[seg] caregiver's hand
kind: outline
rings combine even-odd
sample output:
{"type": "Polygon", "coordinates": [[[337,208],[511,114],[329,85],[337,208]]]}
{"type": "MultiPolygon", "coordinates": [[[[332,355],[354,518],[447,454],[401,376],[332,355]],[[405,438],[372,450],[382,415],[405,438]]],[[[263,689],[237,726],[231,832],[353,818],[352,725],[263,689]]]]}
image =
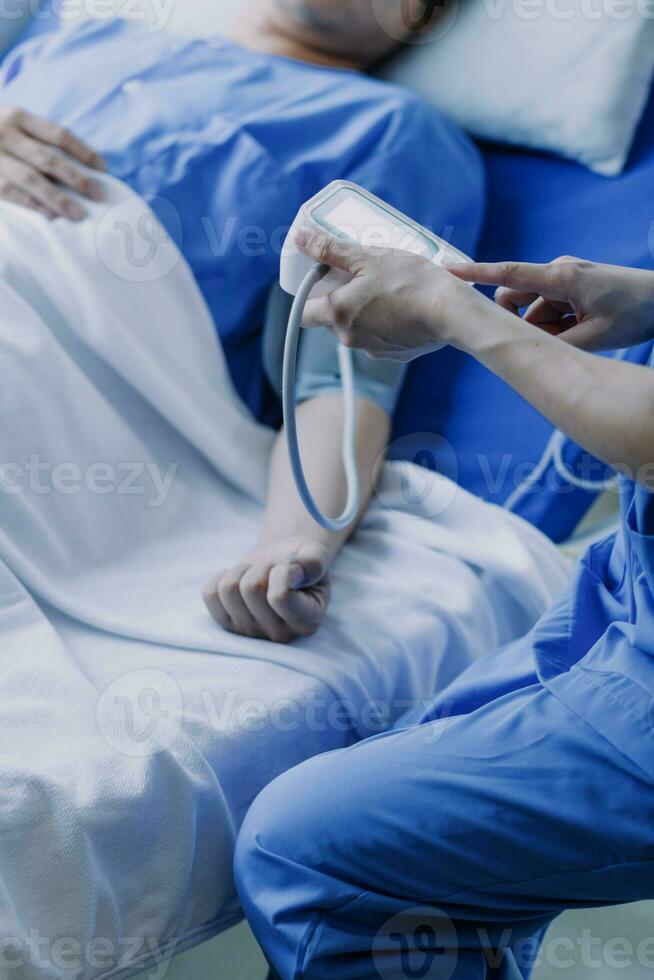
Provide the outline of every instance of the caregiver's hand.
{"type": "Polygon", "coordinates": [[[649,340],[654,336],[654,272],[594,263],[572,257],[564,256],[544,265],[506,262],[494,264],[474,263],[453,267],[455,275],[466,281],[498,286],[496,302],[505,309],[518,315],[524,310],[523,319],[576,347],[592,352],[626,347],[649,340]]]}
{"type": "Polygon", "coordinates": [[[99,183],[92,179],[77,166],[76,161],[97,170],[105,170],[106,166],[102,158],[64,128],[12,106],[0,106],[0,198],[38,211],[50,218],[61,216],[80,221],[85,215],[84,207],[65,192],[66,187],[92,200],[102,201],[102,189],[99,183]]]}
{"type": "Polygon", "coordinates": [[[236,566],[219,574],[204,591],[204,600],[213,618],[225,629],[245,636],[286,643],[300,636],[310,636],[319,628],[327,609],[331,590],[328,574],[329,552],[323,544],[307,539],[288,539],[266,545],[248,556],[236,566]]]}
{"type": "Polygon", "coordinates": [[[294,241],[300,250],[315,260],[346,271],[354,277],[351,282],[326,297],[307,302],[303,324],[307,326],[329,326],[344,346],[364,349],[370,356],[408,361],[454,341],[457,325],[465,307],[473,305],[477,308],[484,299],[450,274],[422,258],[406,252],[384,248],[368,248],[344,242],[326,234],[301,230],[294,241]]]}

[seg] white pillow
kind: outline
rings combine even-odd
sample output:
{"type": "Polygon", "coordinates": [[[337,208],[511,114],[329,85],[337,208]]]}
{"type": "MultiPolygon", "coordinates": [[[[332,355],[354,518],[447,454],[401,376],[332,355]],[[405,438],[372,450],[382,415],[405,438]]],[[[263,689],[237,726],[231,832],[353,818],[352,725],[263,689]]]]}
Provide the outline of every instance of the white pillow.
{"type": "MultiPolygon", "coordinates": [[[[382,69],[382,76],[416,90],[464,128],[479,138],[551,151],[580,162],[602,175],[617,175],[623,168],[648,95],[654,71],[654,0],[464,0],[460,5],[448,8],[421,43],[408,45],[382,69]]],[[[373,0],[382,14],[383,3],[373,0]]]]}

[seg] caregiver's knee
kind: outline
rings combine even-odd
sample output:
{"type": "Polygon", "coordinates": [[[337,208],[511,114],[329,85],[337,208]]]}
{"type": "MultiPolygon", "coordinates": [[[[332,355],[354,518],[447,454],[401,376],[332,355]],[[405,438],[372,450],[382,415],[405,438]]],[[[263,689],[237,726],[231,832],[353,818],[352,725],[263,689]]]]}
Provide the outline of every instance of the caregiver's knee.
{"type": "Polygon", "coordinates": [[[250,808],[240,832],[236,846],[235,869],[238,886],[246,888],[250,873],[261,874],[265,868],[271,869],[279,862],[311,862],[314,841],[320,834],[321,815],[327,818],[329,811],[320,791],[320,781],[314,778],[316,760],[310,760],[277,778],[262,791],[250,808]]]}

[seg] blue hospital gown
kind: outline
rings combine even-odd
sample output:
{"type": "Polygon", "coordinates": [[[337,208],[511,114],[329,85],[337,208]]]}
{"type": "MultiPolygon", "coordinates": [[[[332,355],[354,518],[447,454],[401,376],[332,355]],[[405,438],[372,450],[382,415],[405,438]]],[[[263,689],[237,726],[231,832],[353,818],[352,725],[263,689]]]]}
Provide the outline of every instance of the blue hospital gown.
{"type": "Polygon", "coordinates": [[[189,262],[217,325],[237,391],[254,412],[265,421],[278,421],[278,407],[266,385],[261,363],[261,330],[266,293],[277,277],[282,241],[301,204],[336,177],[356,181],[440,234],[445,233],[464,251],[476,243],[483,214],[483,168],[472,142],[409,92],[354,71],[326,68],[248,50],[219,37],[206,41],[186,40],[124,20],[91,21],[26,42],[4,60],[0,99],[65,125],[107,158],[111,172],[147,198],[189,262]]]}

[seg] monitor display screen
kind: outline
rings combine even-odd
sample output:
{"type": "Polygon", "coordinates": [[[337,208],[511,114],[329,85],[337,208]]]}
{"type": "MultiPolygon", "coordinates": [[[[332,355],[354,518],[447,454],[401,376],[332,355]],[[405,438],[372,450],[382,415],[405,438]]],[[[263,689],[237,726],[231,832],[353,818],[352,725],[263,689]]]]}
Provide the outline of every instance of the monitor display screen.
{"type": "Polygon", "coordinates": [[[399,222],[392,214],[385,212],[363,197],[348,191],[338,193],[318,208],[313,215],[314,219],[329,230],[354,240],[366,247],[395,248],[431,258],[438,249],[438,245],[422,236],[410,226],[399,222]]]}

